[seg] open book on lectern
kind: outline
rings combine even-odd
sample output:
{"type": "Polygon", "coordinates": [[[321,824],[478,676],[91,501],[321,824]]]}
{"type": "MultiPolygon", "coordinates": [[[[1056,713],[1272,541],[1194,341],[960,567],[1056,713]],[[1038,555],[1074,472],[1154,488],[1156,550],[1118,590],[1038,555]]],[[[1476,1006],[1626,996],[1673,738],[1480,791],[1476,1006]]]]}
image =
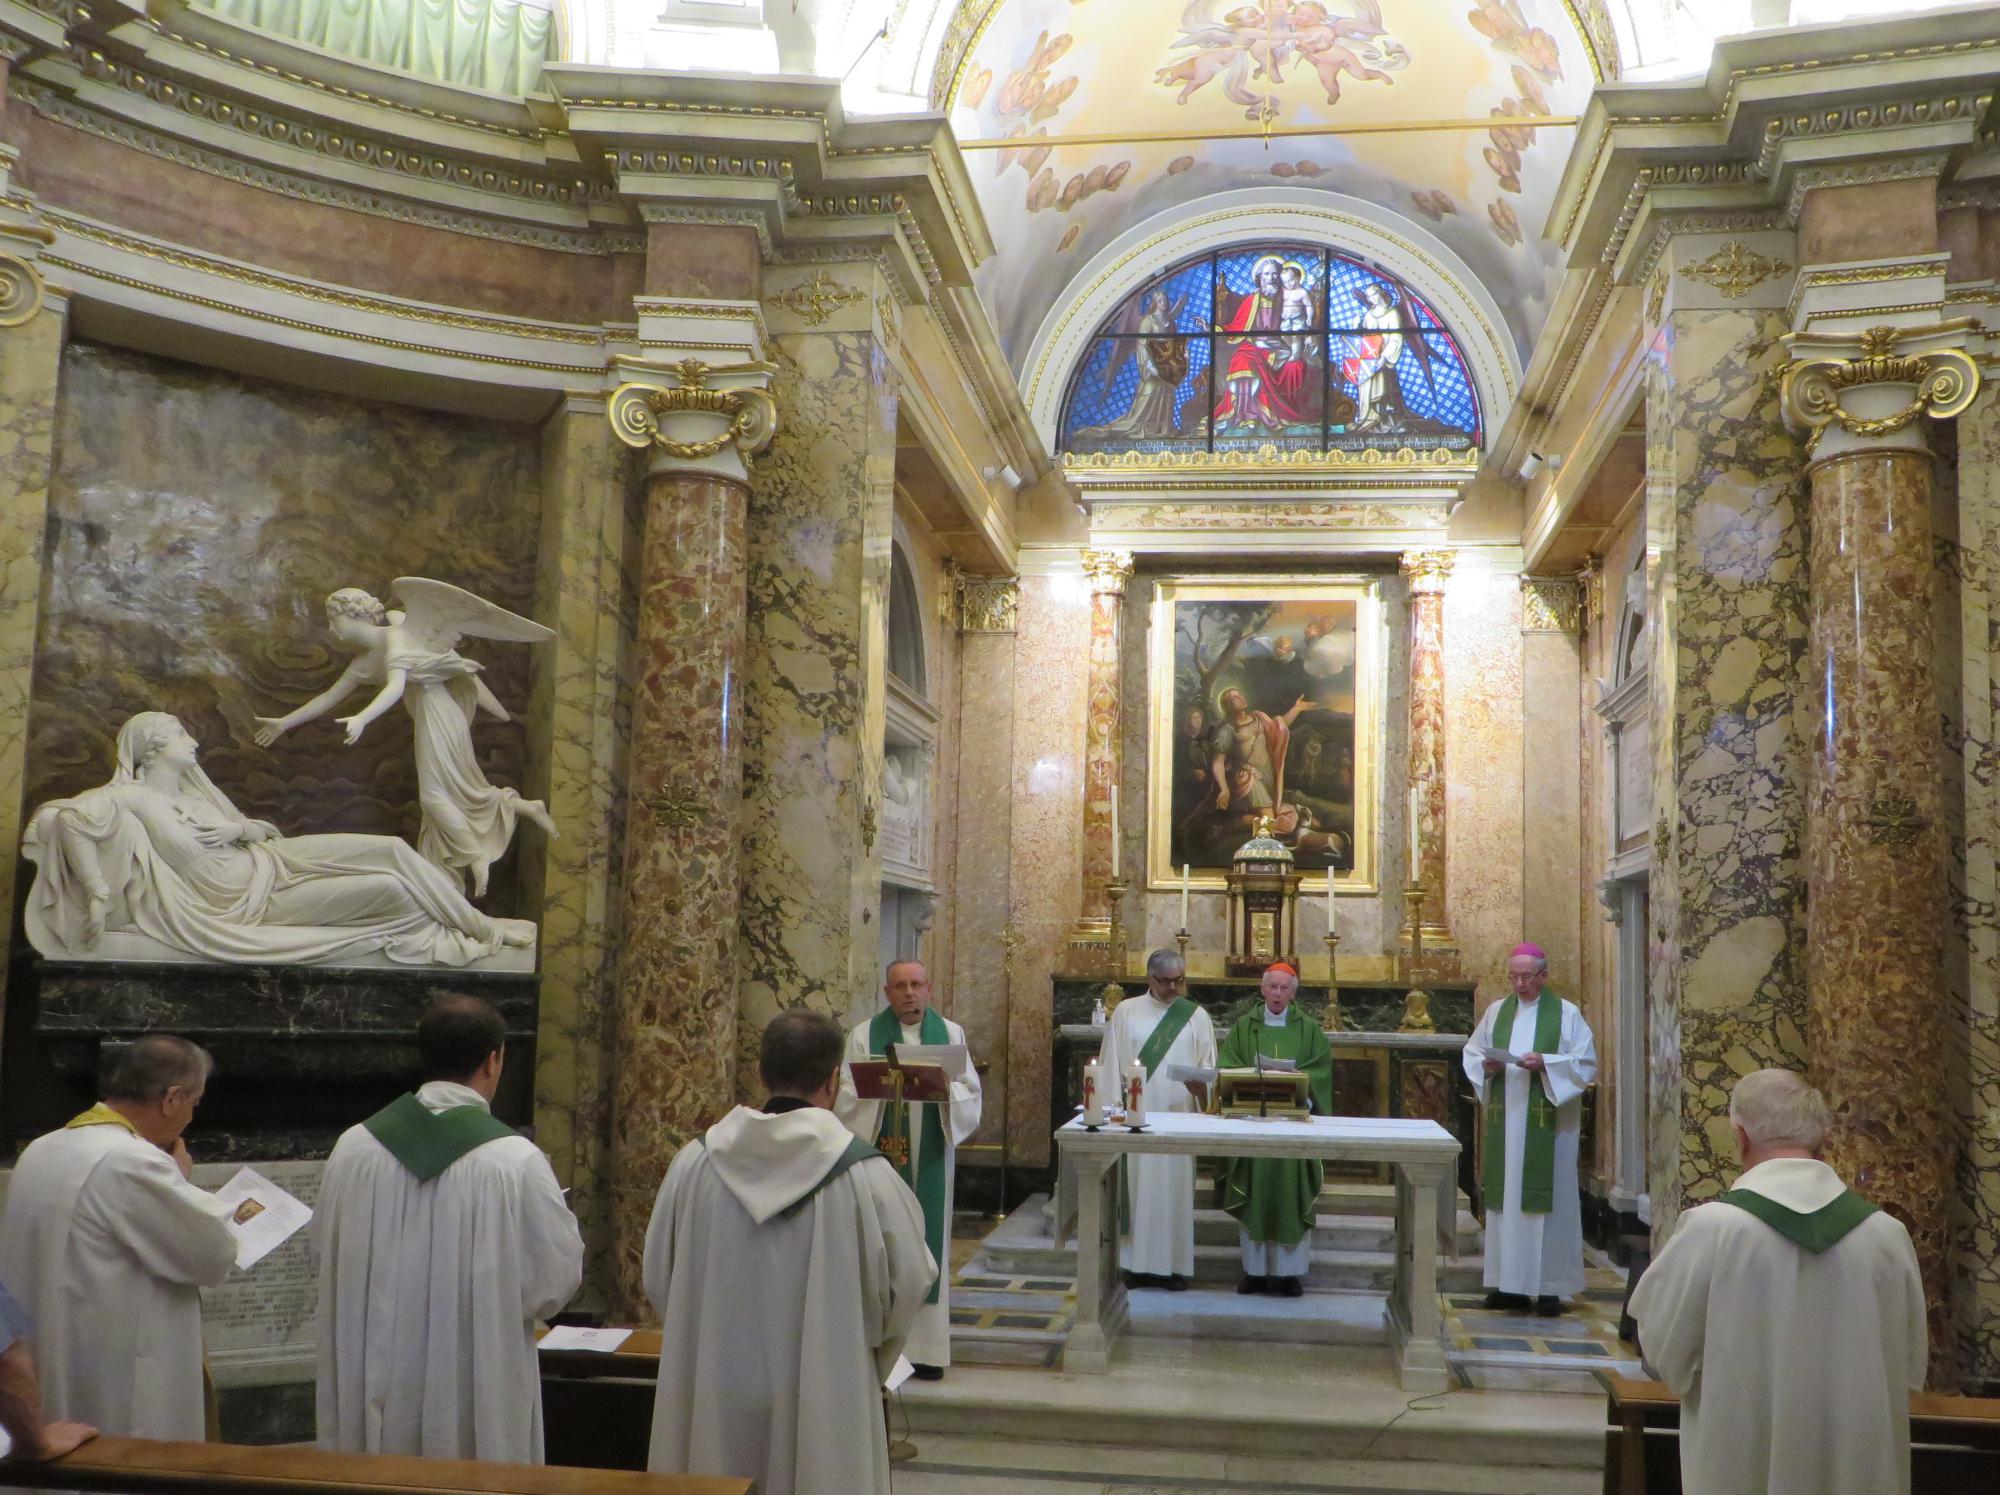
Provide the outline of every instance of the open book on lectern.
{"type": "Polygon", "coordinates": [[[922,1103],[943,1103],[949,1100],[951,1083],[965,1073],[969,1064],[968,1049],[963,1045],[891,1045],[890,1057],[855,1060],[850,1063],[856,1094],[863,1100],[888,1101],[897,1099],[895,1072],[899,1067],[902,1075],[901,1100],[922,1103]]]}

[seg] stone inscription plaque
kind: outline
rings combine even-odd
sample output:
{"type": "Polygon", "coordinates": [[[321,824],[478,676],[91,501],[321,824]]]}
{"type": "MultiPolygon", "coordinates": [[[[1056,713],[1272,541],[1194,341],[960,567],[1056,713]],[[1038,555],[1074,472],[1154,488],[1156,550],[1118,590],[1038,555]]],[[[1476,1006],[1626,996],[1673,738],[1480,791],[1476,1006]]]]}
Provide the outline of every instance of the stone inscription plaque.
{"type": "MultiPolygon", "coordinates": [[[[203,1290],[205,1340],[219,1380],[227,1381],[229,1368],[312,1361],[315,1354],[316,1278],[312,1258],[310,1225],[293,1236],[248,1272],[234,1271],[221,1287],[203,1290]]],[[[316,1206],[324,1163],[316,1161],[250,1163],[251,1167],[310,1206],[316,1206]]],[[[193,1181],[212,1191],[227,1182],[241,1164],[197,1165],[193,1181]]]]}

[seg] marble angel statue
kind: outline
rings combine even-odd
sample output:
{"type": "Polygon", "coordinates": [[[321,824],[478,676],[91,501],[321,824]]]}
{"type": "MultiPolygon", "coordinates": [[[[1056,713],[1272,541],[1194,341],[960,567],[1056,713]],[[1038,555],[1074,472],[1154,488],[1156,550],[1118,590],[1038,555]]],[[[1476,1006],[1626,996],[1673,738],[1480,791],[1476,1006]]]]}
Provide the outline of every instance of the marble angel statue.
{"type": "Polygon", "coordinates": [[[144,936],[168,952],[228,963],[340,964],[379,954],[399,964],[465,966],[536,942],[533,923],[487,917],[466,900],[456,877],[433,864],[398,837],[349,833],[285,836],[270,822],[247,819],[197,764],[198,744],[176,717],[150,710],[130,717],[117,735],[115,769],[107,784],[38,807],[23,838],[23,854],[37,867],[25,917],[34,948],[49,958],[104,958],[108,934],[144,936]]]}
{"type": "Polygon", "coordinates": [[[401,607],[392,609],[358,587],[336,590],[325,601],[331,633],[357,656],[331,687],[282,718],[258,718],[257,744],[268,747],[287,731],[325,715],[363,684],[380,687],[362,711],[339,719],[349,747],[359,741],[367,727],[401,700],[412,719],[422,821],[418,847],[424,857],[455,874],[469,873],[475,899],[485,894],[490,866],[511,844],[517,817],[526,817],[553,838],[557,831],[542,801],[522,798],[516,789],[492,786],[481,771],[472,741],[472,726],[480,709],[504,722],[511,718],[479,677],[480,666],[455,651],[463,636],[532,643],[553,641],[555,632],[444,582],[406,575],[391,582],[390,595],[401,607]]]}

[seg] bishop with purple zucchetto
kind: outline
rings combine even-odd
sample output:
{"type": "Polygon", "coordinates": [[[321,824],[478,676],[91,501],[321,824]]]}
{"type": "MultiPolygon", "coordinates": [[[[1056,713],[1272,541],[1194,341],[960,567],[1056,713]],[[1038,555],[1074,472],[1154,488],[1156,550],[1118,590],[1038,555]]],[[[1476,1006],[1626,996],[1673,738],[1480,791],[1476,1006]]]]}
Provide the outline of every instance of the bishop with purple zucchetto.
{"type": "Polygon", "coordinates": [[[1463,1051],[1463,1065],[1481,1103],[1485,1234],[1484,1275],[1487,1308],[1557,1316],[1584,1288],[1578,1150],[1583,1094],[1596,1075],[1595,1041],[1579,1009],[1547,988],[1548,959],[1541,947],[1523,942],[1512,950],[1507,965],[1510,994],[1488,1007],[1463,1051]]]}

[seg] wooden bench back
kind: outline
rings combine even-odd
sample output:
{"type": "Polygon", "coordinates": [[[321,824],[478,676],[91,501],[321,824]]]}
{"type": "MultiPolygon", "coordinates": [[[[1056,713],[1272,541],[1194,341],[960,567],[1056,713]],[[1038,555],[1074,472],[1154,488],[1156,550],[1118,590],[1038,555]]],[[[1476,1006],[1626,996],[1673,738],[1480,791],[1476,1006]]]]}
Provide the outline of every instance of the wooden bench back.
{"type": "Polygon", "coordinates": [[[409,1456],[334,1453],[306,1447],[265,1447],[100,1437],[58,1462],[36,1465],[0,1464],[0,1487],[32,1487],[45,1490],[120,1491],[127,1495],[177,1495],[188,1491],[225,1492],[229,1495],[489,1495],[750,1495],[751,1481],[732,1477],[682,1476],[432,1459],[409,1456]]]}

